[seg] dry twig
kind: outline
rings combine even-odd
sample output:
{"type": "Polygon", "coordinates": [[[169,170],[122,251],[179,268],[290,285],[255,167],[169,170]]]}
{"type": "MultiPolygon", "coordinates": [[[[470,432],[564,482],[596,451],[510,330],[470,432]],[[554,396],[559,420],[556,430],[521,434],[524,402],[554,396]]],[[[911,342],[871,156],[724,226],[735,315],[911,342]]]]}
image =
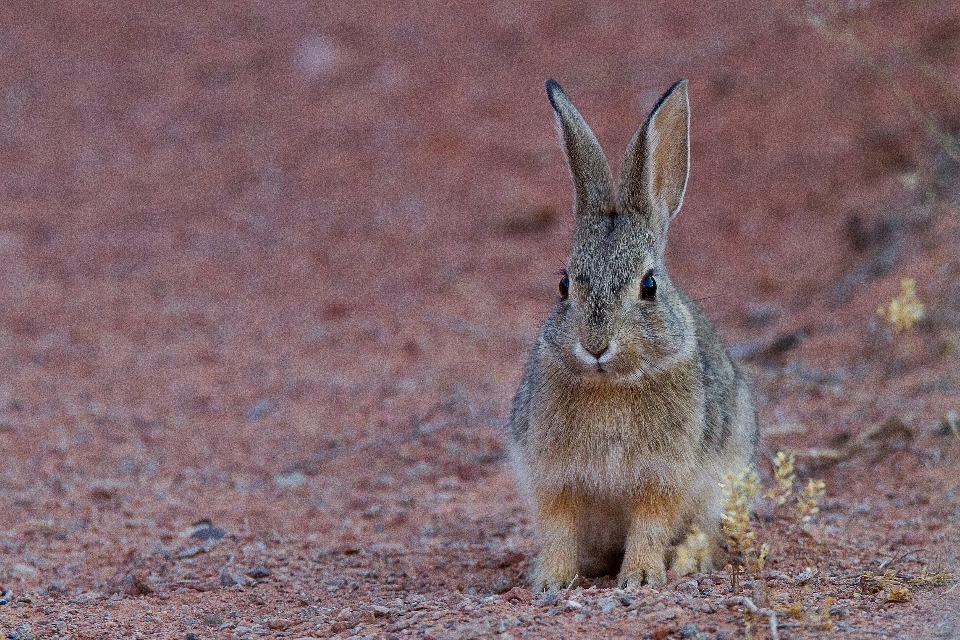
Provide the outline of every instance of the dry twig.
{"type": "Polygon", "coordinates": [[[725,600],[726,606],[741,605],[745,607],[755,615],[762,615],[768,617],[771,636],[773,640],[779,640],[777,616],[776,612],[767,608],[757,607],[750,598],[743,596],[736,596],[725,600]]]}
{"type": "Polygon", "coordinates": [[[901,418],[895,416],[858,434],[843,445],[836,448],[813,448],[805,450],[795,450],[791,451],[795,456],[810,459],[813,463],[826,464],[832,464],[851,457],[867,450],[878,443],[882,446],[886,446],[890,442],[899,441],[905,443],[911,443],[914,435],[912,429],[904,423],[901,418]]]}

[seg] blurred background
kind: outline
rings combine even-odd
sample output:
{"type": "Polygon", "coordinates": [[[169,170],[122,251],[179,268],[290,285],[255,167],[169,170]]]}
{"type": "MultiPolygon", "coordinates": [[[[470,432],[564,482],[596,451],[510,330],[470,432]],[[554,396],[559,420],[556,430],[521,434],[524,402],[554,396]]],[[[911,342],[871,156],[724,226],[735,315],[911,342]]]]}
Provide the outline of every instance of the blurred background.
{"type": "Polygon", "coordinates": [[[503,461],[500,431],[527,352],[551,303],[570,243],[572,192],[542,82],[558,79],[596,132],[617,172],[624,146],[664,89],[689,77],[692,109],[692,172],[684,207],[671,229],[667,260],[674,276],[703,305],[757,378],[764,422],[811,446],[904,400],[865,392],[902,372],[905,389],[927,389],[923,406],[940,415],[958,386],[954,358],[959,334],[956,131],[960,126],[960,7],[942,2],[648,3],[279,2],[127,2],[1,3],[0,12],[0,525],[16,554],[34,554],[6,567],[6,579],[41,582],[29,567],[47,570],[74,558],[60,580],[105,580],[78,549],[105,549],[130,538],[169,544],[176,531],[205,516],[233,531],[326,534],[328,540],[385,539],[527,524],[503,461]],[[932,314],[927,329],[882,366],[872,364],[891,347],[875,309],[899,293],[901,277],[913,277],[932,314]],[[866,384],[837,396],[788,395],[779,376],[789,362],[807,384],[866,384]],[[462,492],[450,507],[403,502],[404,495],[462,492]],[[790,433],[783,415],[816,426],[790,433]]]}

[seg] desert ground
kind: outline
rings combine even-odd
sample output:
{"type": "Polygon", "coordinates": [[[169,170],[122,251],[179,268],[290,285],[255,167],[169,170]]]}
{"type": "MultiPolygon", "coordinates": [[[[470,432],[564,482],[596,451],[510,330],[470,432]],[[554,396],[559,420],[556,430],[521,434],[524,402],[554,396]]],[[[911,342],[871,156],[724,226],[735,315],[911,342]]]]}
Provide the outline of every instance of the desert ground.
{"type": "Polygon", "coordinates": [[[960,107],[960,5],[942,2],[641,3],[241,2],[0,3],[0,627],[8,638],[772,638],[960,638],[960,107]],[[537,549],[532,519],[510,468],[503,431],[514,391],[570,249],[573,193],[542,84],[557,78],[591,124],[617,171],[623,149],[660,94],[680,78],[690,79],[692,170],[683,209],[671,227],[666,259],[672,275],[711,317],[755,390],[761,423],[760,490],[750,525],[758,562],[685,577],[672,574],[663,589],[622,590],[607,576],[552,594],[533,593],[528,572],[537,549]],[[923,304],[916,324],[893,327],[890,304],[923,304]],[[792,475],[775,459],[778,452],[795,456],[792,475]]]}

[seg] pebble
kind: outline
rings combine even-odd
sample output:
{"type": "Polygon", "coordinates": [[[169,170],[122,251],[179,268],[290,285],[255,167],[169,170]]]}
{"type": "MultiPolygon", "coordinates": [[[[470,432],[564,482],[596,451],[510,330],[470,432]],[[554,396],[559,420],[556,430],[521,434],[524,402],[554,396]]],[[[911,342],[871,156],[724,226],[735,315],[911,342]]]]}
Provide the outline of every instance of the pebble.
{"type": "Polygon", "coordinates": [[[685,605],[691,610],[707,613],[711,613],[715,611],[715,607],[709,602],[703,598],[696,597],[698,598],[693,598],[685,605]]]}
{"type": "Polygon", "coordinates": [[[615,598],[610,597],[606,597],[608,598],[603,598],[598,601],[601,610],[605,613],[609,613],[616,608],[618,603],[615,598]]]}
{"type": "Polygon", "coordinates": [[[259,565],[248,572],[247,573],[248,576],[254,579],[263,579],[268,577],[273,574],[269,569],[261,565],[259,565]]]}
{"type": "Polygon", "coordinates": [[[675,618],[679,615],[683,613],[683,610],[677,607],[673,607],[657,611],[645,614],[643,618],[652,624],[658,623],[675,618]]]}
{"type": "Polygon", "coordinates": [[[756,328],[762,327],[778,319],[782,313],[782,309],[779,304],[772,302],[757,302],[753,301],[744,304],[744,313],[752,326],[756,328]]]}
{"type": "Polygon", "coordinates": [[[243,576],[237,573],[224,571],[221,574],[220,578],[221,586],[245,585],[249,583],[249,580],[243,576]]]}
{"type": "Polygon", "coordinates": [[[279,488],[292,488],[300,486],[307,482],[307,476],[303,471],[297,470],[286,473],[278,474],[273,477],[274,484],[279,488]]]}
{"type": "Polygon", "coordinates": [[[582,604],[574,600],[567,600],[565,604],[565,608],[569,611],[577,610],[578,611],[584,608],[582,604]]]}
{"type": "Polygon", "coordinates": [[[294,67],[308,77],[321,77],[332,73],[338,68],[342,55],[336,43],[328,37],[320,35],[314,35],[300,40],[294,59],[294,67]]]}
{"type": "Polygon", "coordinates": [[[516,600],[522,604],[529,604],[533,599],[533,594],[530,590],[520,587],[515,586],[501,596],[503,600],[507,601],[516,600]]]}
{"type": "Polygon", "coordinates": [[[190,535],[191,538],[203,540],[220,540],[226,535],[226,531],[219,527],[215,526],[209,521],[204,521],[194,526],[193,530],[190,535]]]}
{"type": "Polygon", "coordinates": [[[274,412],[277,408],[276,403],[270,400],[264,399],[260,399],[253,404],[248,410],[246,414],[246,418],[248,422],[254,422],[258,421],[274,412]]]}
{"type": "Polygon", "coordinates": [[[699,595],[699,584],[694,580],[686,580],[678,584],[675,589],[675,592],[682,595],[693,596],[699,595]]]}
{"type": "Polygon", "coordinates": [[[672,633],[674,628],[668,625],[660,625],[655,628],[650,637],[654,640],[664,640],[669,637],[672,633]]]}

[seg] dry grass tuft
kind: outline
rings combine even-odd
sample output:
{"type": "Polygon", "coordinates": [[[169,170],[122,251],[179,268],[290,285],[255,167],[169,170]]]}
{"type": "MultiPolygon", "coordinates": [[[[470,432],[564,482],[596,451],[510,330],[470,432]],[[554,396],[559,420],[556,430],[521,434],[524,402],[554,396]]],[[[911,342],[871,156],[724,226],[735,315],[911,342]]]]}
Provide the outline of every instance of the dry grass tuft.
{"type": "Polygon", "coordinates": [[[726,477],[727,483],[721,483],[723,513],[721,517],[721,529],[727,537],[728,551],[743,568],[750,558],[755,556],[754,542],[756,537],[750,523],[751,503],[762,488],[756,471],[747,467],[735,476],[731,474],[726,477]]]}
{"type": "Polygon", "coordinates": [[[879,317],[892,327],[895,333],[900,333],[908,330],[925,317],[925,309],[923,304],[919,299],[916,293],[915,279],[905,277],[901,282],[901,293],[885,307],[879,307],[877,312],[879,317]]]}
{"type": "Polygon", "coordinates": [[[825,492],[825,484],[824,480],[811,478],[804,487],[802,491],[797,497],[797,503],[799,518],[802,523],[809,523],[814,516],[819,512],[819,506],[825,492]]]}
{"type": "Polygon", "coordinates": [[[787,454],[781,450],[775,456],[772,462],[774,477],[777,487],[769,490],[767,495],[778,506],[785,504],[792,494],[794,485],[796,479],[794,471],[795,455],[792,453],[787,454]]]}

